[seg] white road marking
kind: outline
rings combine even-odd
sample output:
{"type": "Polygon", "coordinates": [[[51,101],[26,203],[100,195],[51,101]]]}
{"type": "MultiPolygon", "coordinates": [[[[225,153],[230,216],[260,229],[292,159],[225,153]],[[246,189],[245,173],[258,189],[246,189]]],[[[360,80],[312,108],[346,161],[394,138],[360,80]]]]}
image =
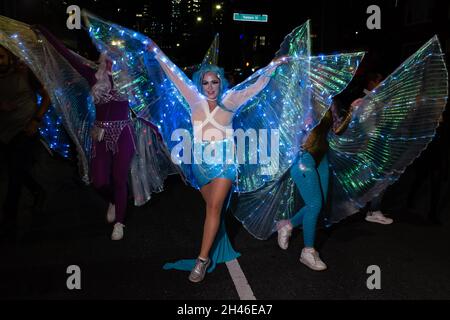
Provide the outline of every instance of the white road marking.
{"type": "Polygon", "coordinates": [[[226,262],[226,264],[233,281],[239,296],[241,300],[256,300],[256,299],[250,286],[236,258],[230,261],[226,262]]]}

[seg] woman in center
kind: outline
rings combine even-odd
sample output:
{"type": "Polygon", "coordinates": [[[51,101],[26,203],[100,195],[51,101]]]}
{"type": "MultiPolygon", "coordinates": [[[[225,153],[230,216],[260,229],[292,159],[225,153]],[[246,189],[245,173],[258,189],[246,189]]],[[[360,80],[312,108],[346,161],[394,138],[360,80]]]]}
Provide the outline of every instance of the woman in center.
{"type": "Polygon", "coordinates": [[[271,62],[271,66],[252,84],[241,90],[229,90],[225,92],[228,84],[225,78],[223,69],[213,65],[205,65],[193,75],[193,83],[179,76],[169,60],[156,45],[152,44],[148,49],[156,53],[155,57],[166,75],[176,87],[186,101],[190,108],[193,129],[192,158],[191,170],[196,184],[199,189],[206,204],[206,215],[200,252],[196,260],[182,260],[164,265],[165,269],[191,270],[189,280],[193,282],[199,282],[203,280],[206,272],[210,272],[214,269],[216,264],[236,259],[239,255],[232,247],[225,230],[224,221],[224,213],[228,206],[233,185],[237,178],[237,164],[234,157],[234,141],[232,121],[240,106],[259,93],[269,83],[272,72],[286,59],[280,58],[275,61],[271,62]]]}

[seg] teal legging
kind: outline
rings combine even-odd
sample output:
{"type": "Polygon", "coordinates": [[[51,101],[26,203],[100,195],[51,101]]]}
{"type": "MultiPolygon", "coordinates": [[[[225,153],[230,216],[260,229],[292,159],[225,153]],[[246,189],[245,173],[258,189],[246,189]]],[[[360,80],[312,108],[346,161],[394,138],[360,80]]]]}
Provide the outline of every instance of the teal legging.
{"type": "Polygon", "coordinates": [[[326,154],[322,159],[317,169],[316,164],[312,155],[305,151],[301,151],[298,157],[291,168],[290,173],[305,203],[304,207],[299,210],[290,221],[295,228],[303,224],[304,240],[305,247],[313,247],[314,245],[316,224],[320,213],[327,196],[329,174],[328,161],[326,154]]]}

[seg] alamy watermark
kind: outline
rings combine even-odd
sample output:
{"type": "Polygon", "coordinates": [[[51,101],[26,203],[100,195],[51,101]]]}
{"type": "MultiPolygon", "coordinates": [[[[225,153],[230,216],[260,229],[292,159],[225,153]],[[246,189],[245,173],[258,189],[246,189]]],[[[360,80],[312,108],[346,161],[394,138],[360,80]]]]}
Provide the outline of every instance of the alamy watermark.
{"type": "Polygon", "coordinates": [[[66,25],[69,30],[77,29],[81,29],[81,11],[78,5],[71,5],[67,7],[66,13],[70,16],[67,18],[66,25]]]}
{"type": "Polygon", "coordinates": [[[201,131],[198,124],[194,122],[194,139],[192,140],[190,132],[185,129],[177,129],[172,132],[171,140],[179,142],[172,148],[171,155],[172,161],[176,164],[199,164],[203,163],[210,164],[257,164],[262,166],[261,175],[272,175],[277,173],[279,169],[279,154],[280,138],[278,129],[261,129],[257,130],[253,129],[248,129],[244,131],[243,129],[227,129],[224,131],[213,128],[201,131]]]}
{"type": "Polygon", "coordinates": [[[370,275],[366,282],[366,285],[369,290],[380,290],[381,288],[381,268],[376,265],[372,265],[367,267],[366,273],[370,275]]]}
{"type": "Polygon", "coordinates": [[[81,290],[81,269],[79,266],[75,265],[71,265],[67,267],[66,272],[66,273],[70,275],[67,279],[66,281],[66,285],[69,290],[81,290]]]}
{"type": "Polygon", "coordinates": [[[368,29],[371,30],[377,29],[381,29],[381,10],[379,6],[375,5],[370,5],[367,9],[366,13],[370,15],[367,20],[366,24],[368,29]]]}

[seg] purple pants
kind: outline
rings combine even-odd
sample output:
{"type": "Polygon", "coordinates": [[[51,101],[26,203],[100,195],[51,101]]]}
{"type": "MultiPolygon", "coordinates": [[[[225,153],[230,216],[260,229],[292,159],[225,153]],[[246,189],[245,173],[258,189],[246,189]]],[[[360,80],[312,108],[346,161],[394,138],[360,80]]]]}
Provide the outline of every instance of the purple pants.
{"type": "Polygon", "coordinates": [[[95,142],[96,155],[91,161],[91,173],[93,185],[106,200],[115,204],[116,222],[124,223],[127,204],[127,191],[128,176],[131,162],[135,152],[134,142],[131,128],[128,126],[123,129],[117,142],[118,150],[115,154],[106,148],[106,141],[95,142]]]}

